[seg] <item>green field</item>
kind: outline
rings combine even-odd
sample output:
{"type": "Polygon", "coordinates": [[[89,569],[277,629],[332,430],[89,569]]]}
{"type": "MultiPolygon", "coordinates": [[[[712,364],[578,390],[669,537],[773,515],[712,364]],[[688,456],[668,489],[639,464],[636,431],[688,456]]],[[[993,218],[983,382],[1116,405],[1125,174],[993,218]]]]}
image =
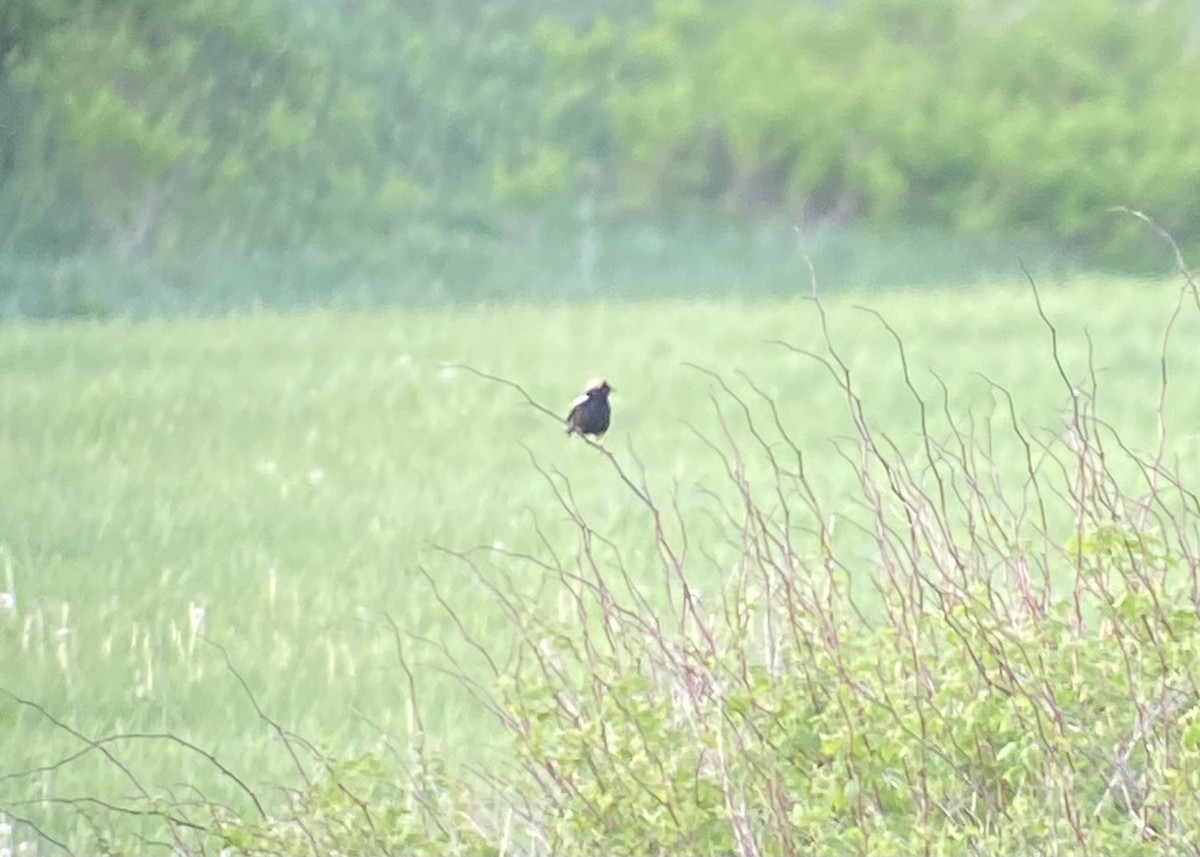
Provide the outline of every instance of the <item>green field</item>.
{"type": "MultiPolygon", "coordinates": [[[[0,586],[14,597],[0,611],[0,688],[39,704],[84,734],[171,731],[214,753],[258,783],[286,780],[291,765],[216,648],[193,635],[196,629],[223,647],[263,708],[285,726],[340,755],[376,745],[384,733],[407,735],[409,695],[389,618],[399,626],[418,676],[420,712],[439,752],[456,764],[504,757],[503,731],[442,668],[451,654],[470,672],[479,662],[433,593],[427,574],[467,629],[502,653],[513,636],[502,611],[461,562],[443,552],[498,545],[515,552],[572,554],[577,533],[537,468],[562,471],[592,526],[621,546],[624,563],[654,592],[662,578],[645,511],[604,458],[525,403],[517,391],[445,364],[463,364],[518,382],[540,403],[562,412],[590,375],[605,374],[617,390],[607,447],[635,474],[641,460],[650,489],[666,502],[675,488],[693,548],[688,573],[701,592],[717,592],[728,546],[705,486],[728,486],[722,463],[704,441],[722,443],[712,393],[739,437],[747,438],[740,412],[696,365],[719,373],[744,393],[743,371],[777,401],[783,421],[806,452],[814,485],[834,510],[856,485],[830,440],[850,431],[845,397],[819,362],[771,343],[777,339],[824,354],[815,306],[799,297],[767,302],[641,301],[354,314],[334,312],[144,321],[9,323],[0,328],[0,586]]],[[[949,386],[953,411],[987,413],[994,397],[979,372],[1012,392],[1024,429],[1049,443],[1059,435],[1069,399],[1027,285],[1016,282],[968,289],[838,295],[826,301],[834,344],[850,367],[870,420],[905,449],[918,450],[918,412],[901,376],[894,341],[860,303],[882,312],[903,339],[913,380],[940,410],[935,371],[949,386]]],[[[1176,281],[1082,280],[1041,285],[1046,310],[1059,329],[1064,366],[1074,383],[1087,387],[1089,332],[1102,414],[1136,450],[1153,447],[1164,329],[1180,293],[1176,281]]],[[[61,807],[23,801],[48,795],[112,797],[129,784],[99,752],[88,753],[51,773],[12,776],[68,757],[83,746],[31,708],[0,699],[0,804],[25,817],[54,821],[86,847],[88,832],[61,807]]],[[[1200,313],[1187,305],[1171,336],[1167,410],[1171,447],[1189,473],[1200,467],[1200,378],[1194,370],[1200,313]]],[[[121,759],[156,787],[215,777],[200,758],[164,741],[119,742],[121,759]]],[[[507,585],[555,609],[556,595],[528,562],[490,565],[507,585]]]]}

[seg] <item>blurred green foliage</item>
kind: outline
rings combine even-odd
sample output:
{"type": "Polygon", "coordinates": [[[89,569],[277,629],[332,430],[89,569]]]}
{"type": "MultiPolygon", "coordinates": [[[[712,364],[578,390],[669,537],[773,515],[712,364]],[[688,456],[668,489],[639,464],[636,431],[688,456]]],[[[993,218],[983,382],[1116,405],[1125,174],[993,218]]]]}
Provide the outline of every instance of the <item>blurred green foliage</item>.
{"type": "MultiPolygon", "coordinates": [[[[952,0],[846,0],[830,4],[764,0],[731,9],[701,0],[669,0],[658,5],[655,20],[625,40],[598,29],[610,45],[613,84],[603,99],[622,151],[619,166],[652,203],[670,193],[731,201],[751,210],[786,210],[799,222],[858,219],[880,226],[937,224],[968,233],[1026,230],[1049,234],[1110,264],[1129,263],[1137,251],[1137,223],[1109,215],[1110,207],[1124,205],[1147,210],[1190,243],[1200,238],[1200,150],[1200,13],[1192,3],[1115,0],[1060,0],[1022,4],[952,0]]],[[[597,29],[575,40],[575,54],[593,53],[597,29]]],[[[555,55],[573,53],[560,43],[570,36],[561,32],[555,55]]]]}
{"type": "MultiPolygon", "coordinates": [[[[496,253],[507,243],[538,265],[554,265],[539,247],[574,240],[591,228],[690,217],[775,219],[807,229],[940,230],[952,241],[990,241],[1001,235],[1048,242],[1083,260],[1129,271],[1163,259],[1134,220],[1109,213],[1120,204],[1144,210],[1192,247],[1200,237],[1200,13],[1186,0],[1035,0],[1018,8],[998,0],[758,0],[740,5],[708,0],[610,0],[582,8],[565,0],[510,0],[398,3],[393,0],[110,0],[8,0],[0,18],[0,294],[29,287],[44,296],[63,275],[57,264],[27,276],[15,260],[103,258],[141,265],[139,276],[185,295],[235,259],[244,271],[302,250],[345,255],[323,287],[385,268],[399,279],[421,277],[428,291],[458,293],[487,269],[454,265],[460,252],[496,253]]],[[[273,263],[269,277],[284,278],[288,265],[273,263]]]]}

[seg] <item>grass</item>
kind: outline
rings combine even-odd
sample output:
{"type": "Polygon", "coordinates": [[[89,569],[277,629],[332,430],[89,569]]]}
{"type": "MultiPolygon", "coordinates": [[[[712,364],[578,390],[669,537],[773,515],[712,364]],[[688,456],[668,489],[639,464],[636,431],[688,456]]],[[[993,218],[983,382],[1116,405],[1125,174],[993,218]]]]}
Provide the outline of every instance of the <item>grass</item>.
{"type": "MultiPolygon", "coordinates": [[[[836,507],[855,479],[832,441],[850,430],[845,397],[818,362],[770,343],[776,339],[821,352],[818,318],[811,302],[797,298],[767,302],[641,301],[360,314],[328,312],[201,319],[12,324],[0,328],[0,563],[15,604],[0,610],[0,687],[44,707],[83,733],[170,730],[267,781],[284,779],[290,766],[217,649],[195,636],[196,629],[222,646],[260,704],[285,726],[340,753],[408,729],[408,692],[389,619],[403,629],[406,651],[417,662],[423,721],[453,763],[504,758],[499,729],[460,686],[438,669],[450,655],[471,671],[472,653],[432,591],[435,586],[470,632],[502,648],[511,634],[499,607],[442,547],[460,550],[499,544],[514,552],[573,551],[576,535],[535,466],[562,471],[591,524],[622,546],[624,561],[653,590],[661,576],[642,509],[600,457],[522,401],[515,391],[445,364],[463,364],[520,382],[536,400],[561,411],[591,374],[604,373],[616,387],[614,427],[605,444],[632,468],[635,452],[657,497],[677,492],[694,550],[688,575],[713,590],[726,575],[713,498],[700,489],[723,481],[722,464],[704,443],[720,434],[711,399],[714,381],[688,364],[714,369],[742,389],[741,370],[781,404],[783,419],[808,454],[815,488],[836,507]]],[[[833,336],[854,375],[871,421],[916,451],[918,414],[898,368],[895,344],[875,318],[852,307],[858,301],[882,313],[903,339],[913,379],[936,402],[936,372],[950,388],[955,410],[987,413],[996,398],[981,373],[1013,393],[1023,425],[1048,444],[1060,435],[1069,399],[1027,285],[1013,283],[967,289],[838,296],[828,302],[833,336]]],[[[1062,361],[1073,384],[1087,386],[1089,333],[1104,414],[1131,444],[1149,449],[1155,440],[1163,330],[1179,293],[1174,283],[1082,280],[1042,287],[1047,312],[1060,329],[1062,361]]],[[[49,793],[75,796],[119,793],[130,784],[94,751],[51,773],[0,779],[0,805],[13,814],[53,818],[55,810],[20,803],[49,793]]],[[[1200,467],[1200,378],[1187,372],[1200,318],[1186,311],[1171,336],[1167,414],[1187,473],[1200,467]]],[[[15,773],[51,763],[82,747],[29,706],[0,701],[0,756],[15,773]]],[[[121,747],[122,759],[150,783],[170,785],[212,775],[195,755],[164,743],[138,742],[121,747]]],[[[532,576],[508,582],[554,609],[557,597],[532,576]]],[[[87,845],[86,827],[71,834],[87,845]]]]}
{"type": "Polygon", "coordinates": [[[1018,271],[1014,260],[1021,258],[1044,277],[1084,269],[1085,259],[1029,238],[1005,234],[969,237],[935,228],[907,228],[890,234],[851,226],[797,232],[789,222],[731,220],[681,212],[645,218],[621,211],[585,224],[571,208],[546,212],[521,229],[469,219],[457,224],[421,220],[385,241],[323,246],[304,243],[272,251],[243,247],[202,234],[200,246],[174,254],[170,260],[137,259],[96,251],[67,256],[0,253],[0,319],[122,316],[163,317],[258,310],[334,309],[354,311],[470,304],[481,301],[518,299],[532,301],[657,298],[782,297],[791,294],[807,272],[797,246],[817,266],[827,293],[861,287],[921,287],[940,283],[975,284],[1018,271]]]}

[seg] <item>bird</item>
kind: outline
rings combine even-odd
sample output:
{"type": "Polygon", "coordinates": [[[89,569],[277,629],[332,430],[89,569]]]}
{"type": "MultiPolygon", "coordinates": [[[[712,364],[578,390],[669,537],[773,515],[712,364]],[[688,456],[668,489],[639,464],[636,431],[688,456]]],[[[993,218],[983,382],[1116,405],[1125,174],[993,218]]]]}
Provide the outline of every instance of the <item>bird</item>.
{"type": "Polygon", "coordinates": [[[602,378],[595,378],[588,382],[584,392],[572,404],[570,412],[566,419],[567,434],[590,435],[597,439],[601,438],[610,426],[611,408],[609,402],[609,394],[614,391],[607,381],[602,378]]]}

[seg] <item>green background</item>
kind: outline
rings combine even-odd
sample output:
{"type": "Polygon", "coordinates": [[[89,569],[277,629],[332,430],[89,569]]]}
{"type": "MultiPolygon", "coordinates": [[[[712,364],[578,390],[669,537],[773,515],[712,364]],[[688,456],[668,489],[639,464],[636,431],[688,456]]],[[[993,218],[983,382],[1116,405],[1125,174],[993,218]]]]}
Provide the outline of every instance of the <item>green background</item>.
{"type": "Polygon", "coordinates": [[[1190,250],[1200,236],[1200,12],[1187,1],[1061,0],[1015,4],[990,0],[843,0],[835,2],[680,0],[571,3],[554,0],[398,3],[393,0],[7,0],[0,9],[0,307],[2,315],[210,312],[249,307],[432,305],[447,301],[669,295],[782,294],[796,288],[798,249],[816,262],[827,288],[970,281],[1013,272],[1018,255],[1042,272],[1091,269],[1160,274],[1170,261],[1133,220],[1108,211],[1122,205],[1148,212],[1190,250]]]}

